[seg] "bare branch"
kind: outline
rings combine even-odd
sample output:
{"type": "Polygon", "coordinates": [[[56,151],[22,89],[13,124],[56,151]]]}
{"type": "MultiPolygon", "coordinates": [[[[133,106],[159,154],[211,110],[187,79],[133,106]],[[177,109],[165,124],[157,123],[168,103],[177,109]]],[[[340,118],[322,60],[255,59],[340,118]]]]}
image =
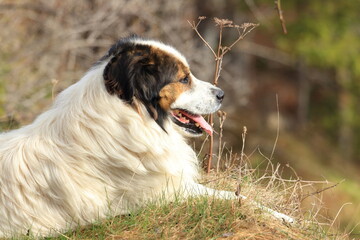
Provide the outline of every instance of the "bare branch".
{"type": "Polygon", "coordinates": [[[279,105],[278,96],[276,93],[276,98],[277,114],[277,127],[276,136],[272,151],[270,156],[270,160],[274,159],[273,158],[274,153],[275,151],[279,136],[280,130],[279,131],[280,127],[280,116],[279,105]]]}
{"type": "Polygon", "coordinates": [[[259,26],[259,24],[247,23],[246,23],[239,26],[235,26],[239,34],[239,36],[231,45],[224,48],[225,49],[226,49],[223,53],[224,56],[228,51],[230,51],[233,46],[235,45],[241,40],[245,38],[245,36],[258,26],[259,26]],[[249,28],[251,29],[246,29],[249,28]],[[242,33],[241,31],[242,29],[242,33]]]}
{"type": "Polygon", "coordinates": [[[345,180],[343,180],[331,186],[324,188],[321,189],[314,192],[308,194],[301,199],[300,202],[304,201],[305,199],[309,197],[320,193],[335,187],[337,186],[345,180]]]}
{"type": "Polygon", "coordinates": [[[205,40],[198,30],[198,27],[201,22],[204,18],[203,17],[199,17],[199,21],[195,24],[194,20],[193,22],[188,21],[188,22],[192,28],[197,34],[199,37],[211,51],[216,59],[217,56],[215,52],[208,42],[205,40]]]}
{"type": "MultiPolygon", "coordinates": [[[[216,87],[218,85],[218,81],[222,68],[222,64],[224,55],[235,45],[241,40],[249,33],[259,25],[257,24],[249,23],[245,23],[239,26],[234,24],[233,21],[226,19],[220,19],[215,17],[214,20],[216,26],[219,27],[219,38],[217,47],[216,52],[198,31],[198,27],[201,22],[206,17],[199,17],[198,23],[188,21],[192,28],[197,34],[200,38],[211,51],[213,53],[216,64],[213,83],[216,87]],[[236,40],[232,42],[229,46],[222,46],[223,38],[223,28],[235,28],[238,32],[239,35],[236,40]]],[[[210,173],[213,154],[214,137],[210,136],[209,146],[209,150],[207,162],[207,173],[210,173]]],[[[210,114],[209,119],[209,124],[213,127],[213,114],[210,114]]],[[[219,164],[219,160],[220,156],[218,156],[218,166],[219,164]]]]}
{"type": "Polygon", "coordinates": [[[284,17],[283,16],[283,12],[281,8],[281,0],[275,0],[275,7],[278,13],[279,17],[283,32],[285,33],[283,34],[287,34],[287,31],[284,17]]]}
{"type": "Polygon", "coordinates": [[[223,126],[226,119],[227,113],[223,111],[219,110],[217,113],[217,114],[219,118],[219,125],[220,123],[219,129],[220,127],[219,136],[219,142],[218,153],[217,164],[216,171],[218,174],[220,167],[220,163],[222,155],[223,150],[223,146],[224,147],[222,143],[223,135],[223,126]]]}

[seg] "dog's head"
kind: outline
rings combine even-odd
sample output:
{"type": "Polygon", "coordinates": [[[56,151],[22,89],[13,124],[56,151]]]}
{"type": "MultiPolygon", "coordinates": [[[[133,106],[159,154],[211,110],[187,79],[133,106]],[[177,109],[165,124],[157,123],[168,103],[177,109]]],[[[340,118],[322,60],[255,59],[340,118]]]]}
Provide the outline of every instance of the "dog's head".
{"type": "Polygon", "coordinates": [[[162,128],[166,131],[164,124],[167,119],[171,119],[180,129],[184,130],[185,135],[192,136],[201,135],[203,130],[212,135],[212,128],[204,119],[201,115],[213,113],[219,109],[225,93],[220,89],[214,86],[209,83],[198,80],[191,72],[186,59],[177,51],[173,48],[164,44],[155,41],[145,40],[135,37],[119,40],[100,61],[108,61],[103,73],[104,81],[107,90],[109,94],[116,95],[131,105],[135,99],[141,102],[146,108],[150,115],[157,123],[162,128]]]}

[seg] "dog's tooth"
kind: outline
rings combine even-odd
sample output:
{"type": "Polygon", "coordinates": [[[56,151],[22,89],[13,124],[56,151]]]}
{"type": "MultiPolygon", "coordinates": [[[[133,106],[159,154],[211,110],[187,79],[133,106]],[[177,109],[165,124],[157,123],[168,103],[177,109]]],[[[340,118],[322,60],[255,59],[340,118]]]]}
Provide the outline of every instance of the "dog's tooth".
{"type": "Polygon", "coordinates": [[[199,123],[195,123],[196,128],[197,127],[200,127],[200,124],[199,123]]]}

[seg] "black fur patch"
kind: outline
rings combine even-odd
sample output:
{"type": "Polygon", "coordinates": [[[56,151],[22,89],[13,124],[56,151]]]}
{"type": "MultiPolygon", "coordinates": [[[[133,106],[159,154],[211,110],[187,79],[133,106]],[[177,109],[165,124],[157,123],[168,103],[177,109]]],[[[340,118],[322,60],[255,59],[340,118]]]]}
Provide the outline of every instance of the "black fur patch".
{"type": "Polygon", "coordinates": [[[121,40],[113,46],[109,51],[100,61],[110,58],[109,62],[105,68],[103,75],[106,88],[109,94],[116,95],[121,99],[130,104],[133,102],[134,97],[142,102],[153,119],[157,122],[160,127],[164,129],[164,121],[168,118],[168,114],[167,110],[161,108],[159,104],[159,92],[164,86],[176,80],[179,69],[178,59],[166,53],[153,48],[152,46],[133,43],[136,37],[132,37],[121,40]]]}

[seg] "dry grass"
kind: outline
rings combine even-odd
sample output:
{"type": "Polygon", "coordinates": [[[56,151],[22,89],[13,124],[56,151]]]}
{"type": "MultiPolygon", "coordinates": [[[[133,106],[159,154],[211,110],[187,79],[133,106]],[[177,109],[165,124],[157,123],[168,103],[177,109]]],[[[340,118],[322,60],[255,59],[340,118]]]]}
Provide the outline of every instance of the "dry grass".
{"type": "MultiPolygon", "coordinates": [[[[119,216],[85,227],[81,227],[62,236],[48,239],[333,239],[340,240],[349,238],[346,234],[338,234],[335,229],[331,228],[332,222],[320,223],[316,220],[318,212],[311,209],[311,214],[301,212],[301,199],[306,188],[317,183],[302,181],[291,181],[279,178],[278,173],[278,168],[274,168],[274,172],[268,174],[263,172],[259,178],[260,170],[247,167],[243,165],[240,170],[242,175],[241,188],[241,193],[248,196],[248,200],[240,202],[233,200],[223,200],[210,197],[190,198],[186,200],[180,200],[169,203],[164,202],[159,204],[152,203],[126,216],[119,216]],[[273,218],[252,204],[252,201],[257,201],[264,205],[295,217],[298,221],[292,225],[287,224],[273,218]]],[[[232,190],[237,189],[239,169],[234,167],[224,172],[207,174],[202,181],[205,185],[216,188],[232,190]]]]}
{"type": "MultiPolygon", "coordinates": [[[[269,163],[266,171],[251,167],[250,158],[244,157],[242,163],[240,156],[227,151],[225,155],[231,165],[223,171],[216,173],[205,174],[201,180],[203,184],[210,187],[232,191],[239,190],[243,195],[248,196],[248,200],[224,200],[211,197],[190,198],[185,200],[178,199],[172,202],[160,201],[156,203],[150,203],[126,216],[119,216],[97,222],[90,226],[80,227],[61,236],[47,239],[310,239],[327,239],[342,240],[349,239],[347,234],[339,233],[334,225],[333,220],[324,220],[320,213],[322,206],[320,201],[322,192],[316,189],[319,184],[323,185],[325,182],[304,181],[299,179],[292,180],[284,179],[280,176],[280,167],[269,163]],[[257,202],[263,205],[296,218],[296,223],[291,225],[274,218],[254,205],[253,202],[257,202]],[[312,202],[311,208],[303,207],[304,200],[312,202]]],[[[25,237],[22,239],[34,239],[31,237],[25,237]]]]}

